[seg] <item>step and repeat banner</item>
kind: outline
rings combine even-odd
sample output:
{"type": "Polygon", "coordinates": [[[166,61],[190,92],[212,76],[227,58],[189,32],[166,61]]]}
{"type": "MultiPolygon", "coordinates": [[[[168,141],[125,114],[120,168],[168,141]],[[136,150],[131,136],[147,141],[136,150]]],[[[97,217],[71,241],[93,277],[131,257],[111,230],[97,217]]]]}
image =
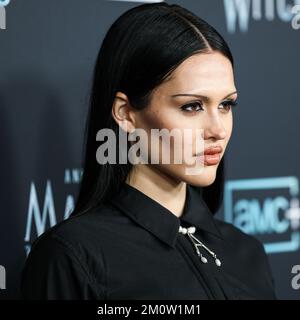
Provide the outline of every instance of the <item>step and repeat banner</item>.
{"type": "MultiPolygon", "coordinates": [[[[25,258],[34,239],[50,227],[68,217],[74,205],[82,172],[81,164],[83,136],[94,63],[103,38],[110,25],[126,10],[147,1],[69,0],[0,0],[0,109],[1,173],[0,186],[1,192],[0,227],[0,299],[13,299],[17,297],[21,272],[25,258]]],[[[226,179],[223,205],[218,213],[218,217],[230,222],[262,241],[270,260],[278,298],[285,299],[300,299],[300,211],[299,207],[300,151],[299,143],[300,97],[300,0],[184,0],[167,2],[182,5],[212,24],[223,36],[230,46],[235,59],[236,86],[239,92],[239,105],[234,114],[234,126],[231,140],[226,152],[226,179]]]]}

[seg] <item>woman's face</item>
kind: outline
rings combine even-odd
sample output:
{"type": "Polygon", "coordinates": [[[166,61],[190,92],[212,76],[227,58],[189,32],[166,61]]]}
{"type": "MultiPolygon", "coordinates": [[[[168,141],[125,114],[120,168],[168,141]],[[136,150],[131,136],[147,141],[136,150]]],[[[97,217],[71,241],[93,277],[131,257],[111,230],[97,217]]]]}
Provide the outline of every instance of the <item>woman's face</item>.
{"type": "MultiPolygon", "coordinates": [[[[135,113],[135,127],[145,129],[148,134],[148,164],[152,169],[159,170],[162,174],[178,181],[182,181],[197,186],[207,186],[213,183],[216,177],[216,172],[220,162],[214,163],[206,163],[198,162],[195,154],[210,146],[217,145],[222,147],[219,160],[222,159],[231,135],[233,125],[232,104],[237,98],[233,70],[230,60],[217,51],[209,54],[200,53],[188,58],[173,72],[170,79],[157,87],[153,93],[150,105],[144,109],[135,113]],[[183,139],[181,144],[170,138],[170,163],[162,163],[162,149],[159,148],[159,164],[151,164],[151,153],[150,132],[153,128],[171,130],[175,128],[181,132],[184,138],[184,129],[189,129],[192,133],[192,139],[187,142],[183,139]],[[192,150],[188,161],[183,158],[182,164],[174,163],[174,150],[192,150]],[[199,168],[192,174],[187,174],[187,168],[199,168]],[[195,135],[197,131],[203,133],[199,136],[195,135]],[[203,141],[196,145],[197,139],[203,141]]],[[[160,141],[164,149],[168,146],[160,141]]]]}

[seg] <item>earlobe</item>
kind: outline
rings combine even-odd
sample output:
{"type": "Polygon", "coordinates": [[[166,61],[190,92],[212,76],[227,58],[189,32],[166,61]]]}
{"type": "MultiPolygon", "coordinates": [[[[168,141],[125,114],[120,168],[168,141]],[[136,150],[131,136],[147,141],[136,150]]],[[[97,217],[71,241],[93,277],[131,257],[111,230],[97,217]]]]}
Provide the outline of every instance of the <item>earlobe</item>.
{"type": "Polygon", "coordinates": [[[120,121],[119,125],[123,130],[124,131],[129,133],[133,133],[135,130],[136,129],[132,126],[133,125],[126,120],[122,120],[124,121],[120,121]]]}

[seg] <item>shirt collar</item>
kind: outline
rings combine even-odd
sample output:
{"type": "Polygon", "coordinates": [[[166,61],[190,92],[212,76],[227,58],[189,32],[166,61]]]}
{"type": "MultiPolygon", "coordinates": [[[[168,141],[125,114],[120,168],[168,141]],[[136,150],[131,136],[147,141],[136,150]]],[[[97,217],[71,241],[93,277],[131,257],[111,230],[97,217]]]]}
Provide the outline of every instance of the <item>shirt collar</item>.
{"type": "Polygon", "coordinates": [[[201,194],[190,185],[187,183],[187,189],[186,200],[184,210],[182,215],[178,217],[162,205],[139,190],[124,182],[121,186],[120,191],[108,201],[115,206],[141,226],[169,245],[174,248],[178,234],[180,224],[183,225],[182,221],[194,226],[198,229],[208,232],[222,239],[223,237],[215,222],[213,215],[202,198],[201,194]]]}

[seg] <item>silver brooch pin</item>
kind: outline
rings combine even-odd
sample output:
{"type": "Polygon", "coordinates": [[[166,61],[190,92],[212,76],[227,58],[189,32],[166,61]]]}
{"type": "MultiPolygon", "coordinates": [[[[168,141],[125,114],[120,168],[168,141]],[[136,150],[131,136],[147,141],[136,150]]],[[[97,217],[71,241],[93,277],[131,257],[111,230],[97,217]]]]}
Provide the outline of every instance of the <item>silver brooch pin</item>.
{"type": "Polygon", "coordinates": [[[220,267],[221,266],[221,262],[217,257],[215,253],[208,248],[198,239],[193,235],[195,233],[196,229],[194,226],[187,228],[180,226],[179,227],[179,232],[183,234],[187,234],[189,238],[193,244],[195,248],[197,254],[200,258],[203,263],[207,263],[208,261],[206,257],[202,255],[199,249],[199,247],[201,247],[205,249],[215,260],[215,264],[220,267]]]}

